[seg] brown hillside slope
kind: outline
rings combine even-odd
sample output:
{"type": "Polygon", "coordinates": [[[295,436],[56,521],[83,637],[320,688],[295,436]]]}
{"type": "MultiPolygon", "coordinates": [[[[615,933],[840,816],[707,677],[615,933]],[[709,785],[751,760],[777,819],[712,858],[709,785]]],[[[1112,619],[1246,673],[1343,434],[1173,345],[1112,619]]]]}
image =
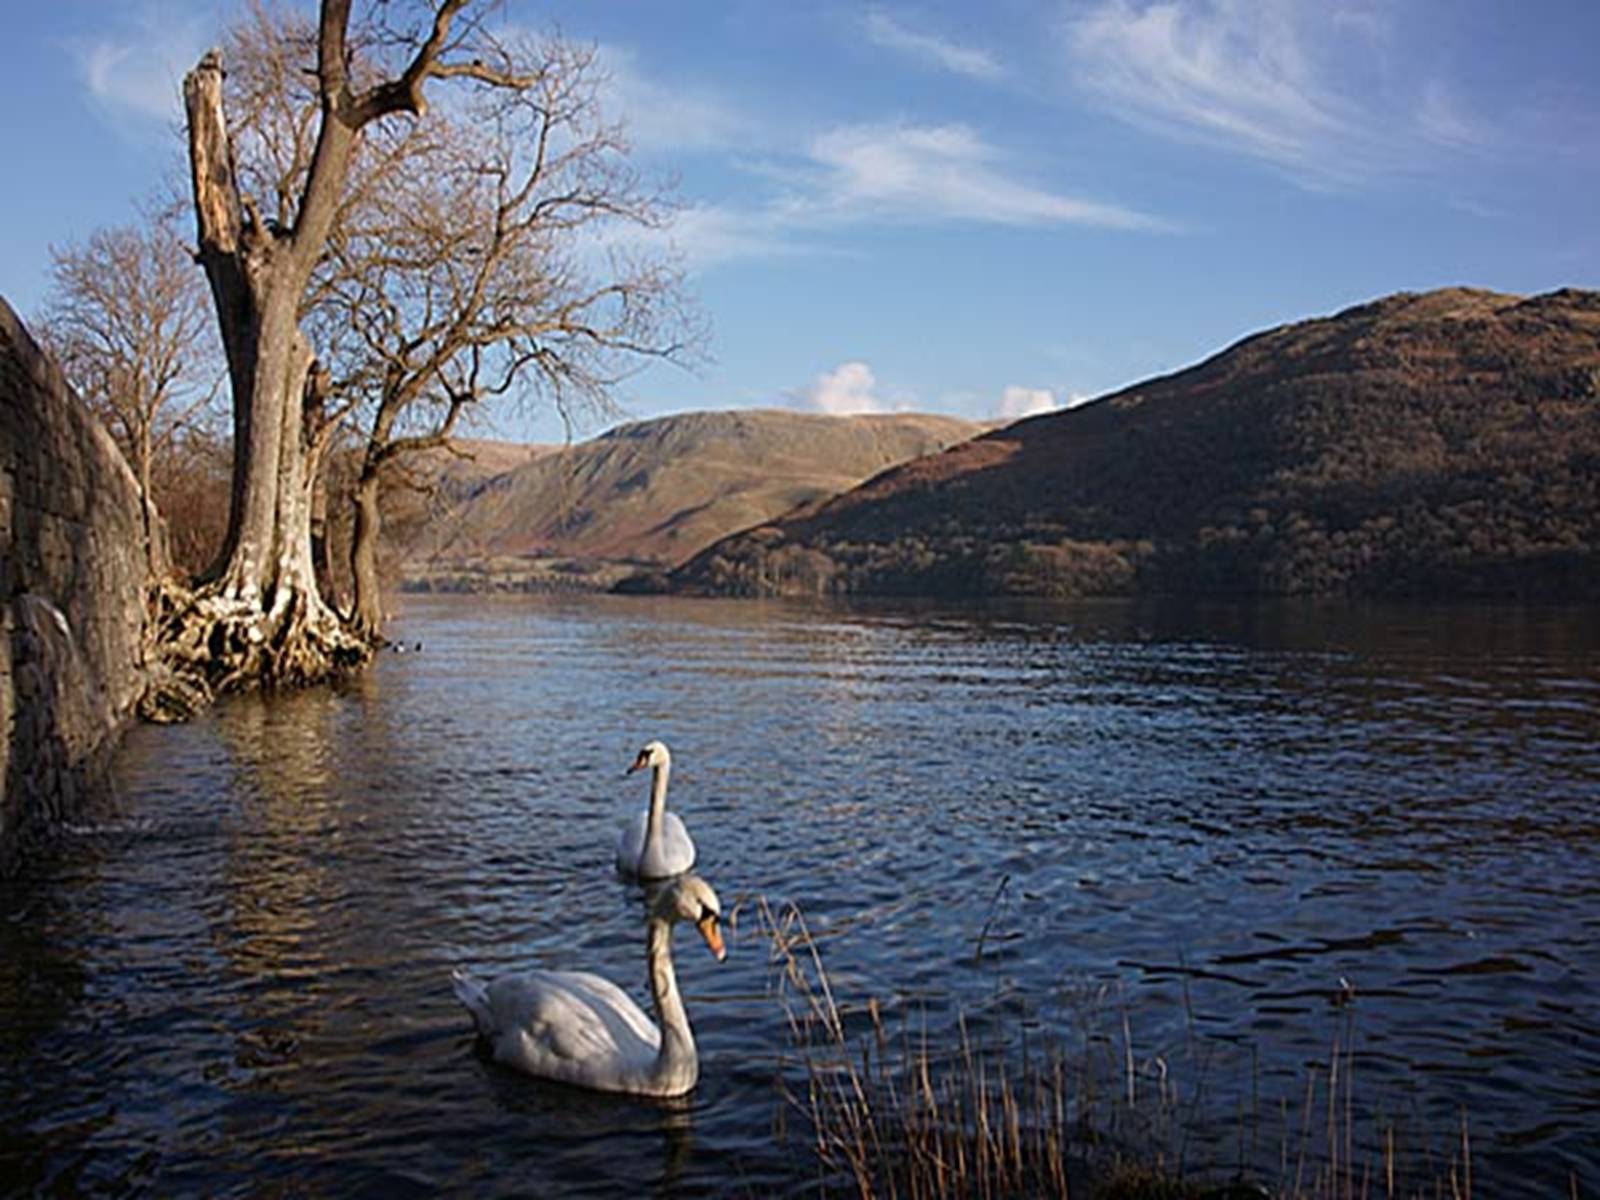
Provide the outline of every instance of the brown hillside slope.
{"type": "Polygon", "coordinates": [[[1600,293],[1568,289],[1528,299],[1469,289],[1401,295],[1252,336],[1193,368],[1123,390],[1071,411],[1037,417],[890,471],[850,493],[711,546],[672,576],[681,590],[741,594],[889,593],[1074,595],[1188,591],[1267,594],[1592,595],[1600,577],[1600,293]]]}
{"type": "Polygon", "coordinates": [[[425,552],[436,562],[484,557],[559,556],[675,564],[725,534],[768,520],[802,503],[843,491],[891,465],[934,451],[982,432],[982,426],[951,417],[909,414],[838,417],[773,410],[696,412],[626,425],[585,443],[542,456],[482,486],[439,524],[425,552]]]}
{"type": "MultiPolygon", "coordinates": [[[[508,442],[478,438],[454,438],[449,446],[430,449],[402,462],[401,468],[385,481],[385,522],[433,520],[467,499],[499,477],[540,458],[561,451],[560,445],[508,442]]],[[[420,530],[412,530],[408,536],[416,537],[420,530]]]]}
{"type": "MultiPolygon", "coordinates": [[[[420,548],[432,543],[434,525],[448,521],[453,511],[497,478],[539,458],[558,451],[560,446],[506,442],[479,438],[455,438],[449,448],[435,448],[404,460],[385,477],[381,499],[384,520],[382,553],[388,573],[420,548]]],[[[342,464],[345,487],[359,465],[353,456],[342,464]]],[[[341,507],[333,516],[340,529],[344,531],[350,515],[341,507]]],[[[348,536],[347,530],[340,535],[341,551],[348,536]]]]}

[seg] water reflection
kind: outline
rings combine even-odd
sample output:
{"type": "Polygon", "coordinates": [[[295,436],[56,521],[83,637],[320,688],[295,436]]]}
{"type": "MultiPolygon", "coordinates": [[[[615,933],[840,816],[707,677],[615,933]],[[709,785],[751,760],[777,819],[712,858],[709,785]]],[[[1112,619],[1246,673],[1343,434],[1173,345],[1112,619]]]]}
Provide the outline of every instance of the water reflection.
{"type": "Polygon", "coordinates": [[[788,1030],[759,941],[736,934],[725,965],[679,947],[678,973],[702,1056],[702,1084],[677,1107],[573,1092],[495,1069],[474,1055],[471,1027],[448,989],[449,968],[581,967],[608,976],[643,1003],[641,891],[613,874],[615,833],[642,800],[620,769],[649,736],[674,746],[673,799],[728,910],[794,902],[817,935],[837,996],[860,1022],[871,998],[888,1028],[946,1038],[963,1013],[974,1031],[1066,1040],[1116,1080],[1129,1043],[1140,1072],[1204,1059],[1207,1096],[1226,1114],[1260,1096],[1298,1098],[1337,1037],[1352,1049],[1359,1104],[1386,1105],[1446,1139],[1470,1109],[1478,1183],[1501,1197],[1565,1192],[1567,1171],[1600,1172],[1589,1135],[1600,1116],[1600,1032],[1589,1001],[1600,982],[1600,624],[1581,611],[1108,604],[813,608],[778,605],[510,598],[413,601],[396,633],[428,651],[386,659],[353,690],[234,702],[182,730],[136,730],[119,763],[125,812],[71,843],[47,876],[10,888],[0,936],[0,1166],[25,1189],[236,1191],[735,1194],[796,1183],[797,1147],[773,1139],[788,1030]]]}

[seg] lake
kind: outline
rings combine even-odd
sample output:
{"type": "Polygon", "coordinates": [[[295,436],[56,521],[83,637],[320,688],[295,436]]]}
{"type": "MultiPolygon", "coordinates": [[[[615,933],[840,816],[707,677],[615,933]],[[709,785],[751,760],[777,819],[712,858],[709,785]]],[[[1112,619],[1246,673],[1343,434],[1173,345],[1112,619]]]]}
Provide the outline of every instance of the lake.
{"type": "Polygon", "coordinates": [[[0,1183],[18,1193],[431,1195],[805,1192],[810,1184],[800,1120],[777,1092],[791,1038],[758,908],[797,905],[816,937],[837,1000],[942,1045],[969,1036],[1059,1041],[1068,1056],[1130,1058],[1147,1093],[1163,1075],[1193,1103],[1192,1155],[1231,1165],[1249,1124],[1249,1159],[1273,1167],[1338,1039],[1356,1107],[1400,1121],[1407,1148],[1443,1165],[1468,1130],[1476,1195],[1504,1197],[1600,1193],[1600,621],[1593,610],[1304,604],[818,606],[657,598],[407,597],[392,632],[409,647],[343,689],[228,701],[189,726],[133,729],[115,763],[115,796],[26,878],[0,886],[0,1183]],[[734,917],[723,965],[680,929],[677,968],[701,1051],[701,1085],[680,1105],[595,1096],[511,1074],[484,1059],[447,982],[452,966],[597,969],[645,1001],[640,891],[612,870],[615,829],[646,802],[648,779],[623,772],[651,737],[673,748],[672,803],[699,842],[699,870],[734,917]]]}

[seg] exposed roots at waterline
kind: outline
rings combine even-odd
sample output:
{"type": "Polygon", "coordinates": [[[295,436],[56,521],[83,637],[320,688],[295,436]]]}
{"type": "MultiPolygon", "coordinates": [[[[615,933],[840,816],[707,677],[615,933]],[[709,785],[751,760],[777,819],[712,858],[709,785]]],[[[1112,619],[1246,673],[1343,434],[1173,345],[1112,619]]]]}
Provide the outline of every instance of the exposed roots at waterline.
{"type": "Polygon", "coordinates": [[[373,642],[350,628],[312,592],[290,588],[260,596],[212,584],[193,589],[166,580],[152,589],[149,604],[147,659],[152,677],[138,708],[142,718],[163,723],[188,719],[206,707],[216,695],[249,687],[292,688],[326,682],[365,666],[373,653],[373,642]]]}

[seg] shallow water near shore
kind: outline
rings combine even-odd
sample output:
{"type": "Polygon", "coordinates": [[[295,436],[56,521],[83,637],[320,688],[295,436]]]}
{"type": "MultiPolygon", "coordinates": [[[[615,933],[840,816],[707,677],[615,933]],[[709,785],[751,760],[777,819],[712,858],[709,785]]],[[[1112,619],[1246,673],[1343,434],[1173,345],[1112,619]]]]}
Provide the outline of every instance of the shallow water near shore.
{"type": "Polygon", "coordinates": [[[1355,1103],[1405,1119],[1413,1143],[1447,1148],[1470,1126],[1475,1195],[1505,1197],[1600,1193],[1600,624],[1592,610],[1302,605],[817,606],[656,598],[408,597],[392,632],[407,648],[344,689],[228,701],[190,726],[134,729],[115,763],[116,797],[23,879],[0,886],[0,1191],[148,1191],[158,1194],[733,1194],[803,1191],[815,1180],[774,1083],[790,1035],[755,907],[797,904],[818,938],[836,998],[952,1046],[960,1032],[1094,1043],[1100,1026],[1128,1029],[1140,1080],[1174,1070],[1228,1148],[1246,1106],[1259,1160],[1278,1161],[1278,1097],[1296,1102],[1336,1036],[1352,1035],[1355,1103]],[[451,967],[582,966],[646,999],[640,893],[612,871],[615,829],[645,802],[648,782],[622,773],[644,741],[661,737],[674,751],[671,801],[699,843],[699,870],[736,914],[724,965],[680,930],[677,968],[702,1055],[702,1084],[681,1104],[602,1097],[527,1080],[485,1062],[447,982],[451,967]]]}

